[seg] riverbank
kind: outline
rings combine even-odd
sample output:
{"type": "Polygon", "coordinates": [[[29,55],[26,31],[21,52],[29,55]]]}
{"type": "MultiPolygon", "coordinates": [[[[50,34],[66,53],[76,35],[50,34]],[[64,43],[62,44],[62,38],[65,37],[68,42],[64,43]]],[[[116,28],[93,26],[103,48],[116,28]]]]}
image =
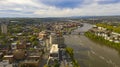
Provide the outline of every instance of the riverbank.
{"type": "Polygon", "coordinates": [[[120,53],[120,43],[117,43],[111,42],[107,40],[105,40],[102,36],[98,36],[93,33],[88,31],[88,32],[85,33],[85,36],[94,41],[96,41],[101,44],[103,44],[110,47],[115,49],[119,51],[120,53]]]}
{"type": "Polygon", "coordinates": [[[70,58],[72,61],[73,67],[80,67],[80,66],[77,61],[74,57],[74,52],[73,48],[69,47],[66,47],[66,51],[70,57],[70,58]]]}
{"type": "MultiPolygon", "coordinates": [[[[103,45],[99,44],[101,43],[95,43],[97,42],[93,41],[87,37],[83,35],[66,35],[64,36],[65,38],[65,43],[68,47],[72,47],[74,51],[74,58],[77,60],[80,65],[80,67],[120,67],[120,55],[117,50],[114,49],[110,47],[103,45]]],[[[79,28],[74,31],[78,32],[85,32],[92,28],[93,25],[85,23],[84,22],[84,26],[79,28]]]]}

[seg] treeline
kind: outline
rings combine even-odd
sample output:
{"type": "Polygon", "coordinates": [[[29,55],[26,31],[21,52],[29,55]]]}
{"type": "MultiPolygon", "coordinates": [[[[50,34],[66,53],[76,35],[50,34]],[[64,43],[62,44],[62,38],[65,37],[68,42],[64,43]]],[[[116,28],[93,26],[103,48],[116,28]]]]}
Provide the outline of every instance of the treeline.
{"type": "Polygon", "coordinates": [[[110,47],[115,48],[115,49],[120,51],[120,43],[118,43],[110,42],[109,40],[105,40],[103,37],[99,36],[97,36],[93,33],[88,31],[88,32],[85,33],[85,37],[86,36],[94,41],[96,41],[110,47]]]}
{"type": "Polygon", "coordinates": [[[97,25],[97,26],[106,28],[111,31],[115,32],[120,33],[120,25],[115,26],[108,24],[103,23],[99,23],[95,25],[97,25]]]}

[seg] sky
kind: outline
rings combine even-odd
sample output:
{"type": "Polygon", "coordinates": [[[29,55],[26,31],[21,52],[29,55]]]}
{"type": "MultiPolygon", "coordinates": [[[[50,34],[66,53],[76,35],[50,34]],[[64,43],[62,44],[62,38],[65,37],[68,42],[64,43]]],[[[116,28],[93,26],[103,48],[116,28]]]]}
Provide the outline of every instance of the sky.
{"type": "Polygon", "coordinates": [[[116,15],[120,15],[120,0],[0,0],[0,17],[63,17],[80,16],[107,16],[116,15]]]}

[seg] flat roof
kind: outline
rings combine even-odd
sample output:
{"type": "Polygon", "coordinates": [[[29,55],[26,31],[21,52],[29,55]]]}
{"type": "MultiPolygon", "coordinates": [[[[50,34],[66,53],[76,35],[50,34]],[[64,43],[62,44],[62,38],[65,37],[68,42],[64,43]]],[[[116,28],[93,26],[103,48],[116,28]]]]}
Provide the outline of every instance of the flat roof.
{"type": "Polygon", "coordinates": [[[58,48],[59,50],[58,45],[59,44],[53,44],[51,48],[50,53],[58,53],[58,48]]]}
{"type": "Polygon", "coordinates": [[[13,55],[4,55],[4,57],[13,57],[13,55]]]}
{"type": "Polygon", "coordinates": [[[41,57],[39,56],[28,56],[31,57],[41,57]]]}

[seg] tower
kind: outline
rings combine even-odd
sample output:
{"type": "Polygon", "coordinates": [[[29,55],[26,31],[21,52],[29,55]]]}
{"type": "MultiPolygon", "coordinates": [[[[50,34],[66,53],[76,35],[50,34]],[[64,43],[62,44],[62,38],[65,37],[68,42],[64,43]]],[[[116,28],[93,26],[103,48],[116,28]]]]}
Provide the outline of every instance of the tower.
{"type": "Polygon", "coordinates": [[[1,31],[3,34],[7,34],[7,24],[2,23],[1,26],[1,31]]]}

